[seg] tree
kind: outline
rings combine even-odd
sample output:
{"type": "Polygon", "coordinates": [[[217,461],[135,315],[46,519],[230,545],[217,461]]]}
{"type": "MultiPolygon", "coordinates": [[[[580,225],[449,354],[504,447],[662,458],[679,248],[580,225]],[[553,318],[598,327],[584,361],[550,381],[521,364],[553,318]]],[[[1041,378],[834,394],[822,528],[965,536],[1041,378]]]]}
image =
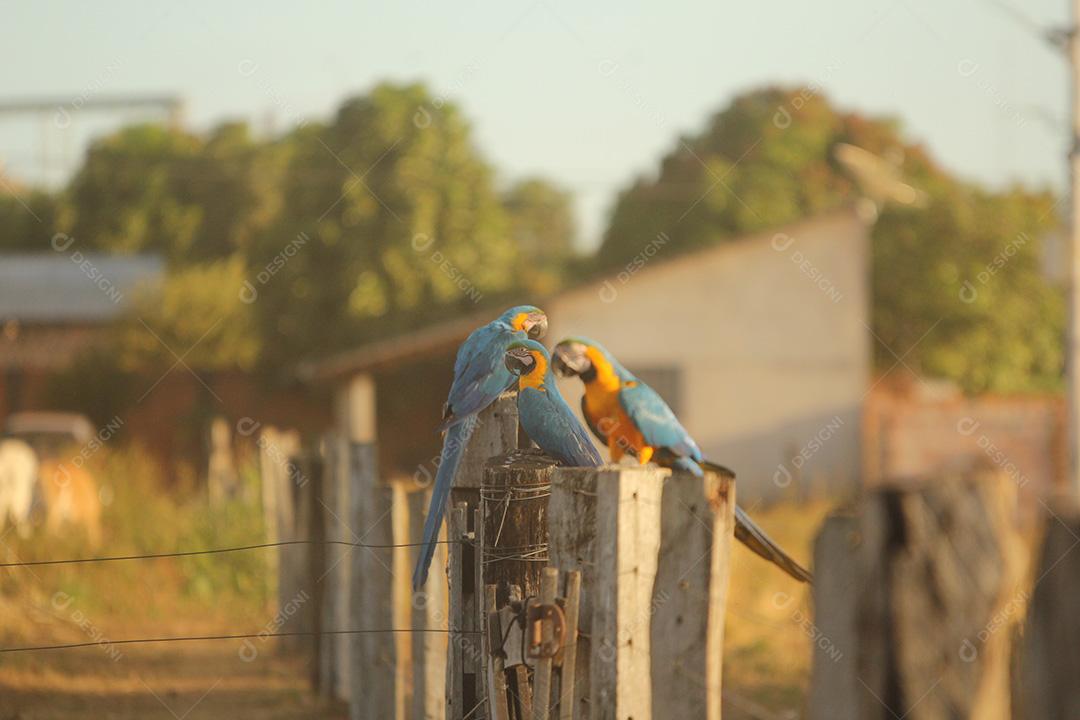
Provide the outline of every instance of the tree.
{"type": "Polygon", "coordinates": [[[0,174],[0,252],[42,252],[51,250],[50,242],[54,234],[59,230],[67,215],[67,209],[60,195],[40,189],[30,189],[23,187],[15,181],[0,174]]]}
{"type": "Polygon", "coordinates": [[[1059,383],[1062,360],[1062,296],[1040,271],[1043,238],[1056,224],[1050,196],[1017,188],[995,194],[947,175],[920,146],[904,141],[898,122],[835,110],[821,93],[768,88],[744,94],[710,119],[702,133],[682,138],[662,161],[655,177],[640,178],[620,195],[594,266],[607,269],[625,264],[660,233],[667,234],[672,252],[684,252],[853,203],[858,195],[853,181],[833,158],[837,143],[850,143],[883,157],[896,157],[905,178],[927,195],[926,207],[886,207],[872,231],[873,330],[877,338],[875,357],[878,370],[889,370],[901,354],[905,363],[930,375],[953,379],[969,391],[1044,388],[1059,383]],[[966,302],[967,283],[977,283],[975,300],[966,302]]]}
{"type": "Polygon", "coordinates": [[[303,126],[281,141],[289,158],[284,175],[284,203],[274,231],[257,238],[249,254],[249,273],[265,280],[255,285],[255,306],[266,348],[265,362],[274,368],[302,356],[316,356],[359,343],[381,333],[399,332],[409,317],[422,315],[421,321],[474,307],[485,295],[519,285],[514,276],[517,248],[507,234],[506,216],[493,187],[492,171],[471,145],[469,127],[454,104],[434,99],[421,85],[379,85],[368,94],[345,101],[331,124],[303,126]]]}
{"type": "Polygon", "coordinates": [[[86,247],[119,253],[160,252],[173,264],[183,262],[191,251],[202,219],[202,212],[181,180],[185,174],[183,168],[194,166],[202,144],[197,136],[154,125],[139,125],[126,128],[91,145],[83,165],[73,179],[68,191],[76,218],[70,233],[86,247]]]}
{"type": "Polygon", "coordinates": [[[574,223],[570,194],[540,178],[530,178],[517,183],[504,193],[502,202],[509,218],[510,235],[517,247],[519,254],[517,276],[525,279],[532,294],[541,295],[553,292],[563,284],[563,276],[573,255],[574,223]]]}
{"type": "Polygon", "coordinates": [[[165,370],[175,363],[178,355],[191,368],[207,370],[251,370],[258,359],[261,343],[257,332],[252,305],[243,301],[240,293],[249,278],[242,258],[236,257],[193,265],[171,272],[160,287],[143,287],[136,292],[132,307],[117,328],[113,349],[117,363],[127,371],[165,370]]]}

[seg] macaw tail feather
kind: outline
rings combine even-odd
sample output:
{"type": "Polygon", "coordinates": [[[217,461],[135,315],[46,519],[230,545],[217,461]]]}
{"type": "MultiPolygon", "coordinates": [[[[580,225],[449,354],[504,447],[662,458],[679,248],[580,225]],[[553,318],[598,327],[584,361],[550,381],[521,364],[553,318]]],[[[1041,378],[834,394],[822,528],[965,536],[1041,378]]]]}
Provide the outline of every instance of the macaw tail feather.
{"type": "Polygon", "coordinates": [[[471,415],[449,427],[445,436],[434,483],[428,512],[424,525],[422,545],[415,565],[412,582],[414,591],[420,590],[426,582],[430,566],[435,550],[452,483],[465,448],[477,424],[477,415],[471,415]]]}
{"type": "MultiPolygon", "coordinates": [[[[812,583],[812,574],[793,559],[784,551],[736,504],[734,513],[736,524],[734,536],[750,550],[764,559],[775,564],[792,577],[802,582],[812,583]]],[[[735,477],[734,472],[724,466],[704,460],[701,464],[708,469],[731,478],[735,477]]]]}
{"type": "Polygon", "coordinates": [[[781,549],[737,504],[735,510],[736,527],[734,533],[735,537],[748,548],[761,557],[775,564],[792,577],[801,582],[813,583],[812,574],[781,549]]]}

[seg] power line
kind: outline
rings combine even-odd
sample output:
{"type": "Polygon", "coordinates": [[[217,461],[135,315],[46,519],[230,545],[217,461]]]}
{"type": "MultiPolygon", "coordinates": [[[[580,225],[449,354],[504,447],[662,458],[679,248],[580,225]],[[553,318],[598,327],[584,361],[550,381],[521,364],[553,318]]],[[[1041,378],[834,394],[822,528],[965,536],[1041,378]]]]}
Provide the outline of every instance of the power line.
{"type": "Polygon", "coordinates": [[[71,649],[87,647],[135,644],[243,639],[259,639],[273,637],[288,637],[330,635],[344,635],[390,633],[426,633],[468,635],[482,634],[482,631],[419,628],[394,628],[392,629],[365,629],[312,631],[268,632],[237,634],[123,639],[36,646],[28,646],[9,648],[0,648],[0,653],[7,653],[71,649]]]}
{"type": "MultiPolygon", "coordinates": [[[[376,549],[386,549],[422,546],[426,543],[378,544],[359,543],[331,540],[320,541],[312,540],[290,540],[231,547],[178,552],[95,557],[84,558],[23,561],[0,563],[0,568],[23,567],[68,564],[93,563],[118,561],[195,556],[227,553],[295,545],[337,545],[357,548],[376,549]]],[[[435,544],[468,543],[462,540],[439,540],[435,544]]]]}

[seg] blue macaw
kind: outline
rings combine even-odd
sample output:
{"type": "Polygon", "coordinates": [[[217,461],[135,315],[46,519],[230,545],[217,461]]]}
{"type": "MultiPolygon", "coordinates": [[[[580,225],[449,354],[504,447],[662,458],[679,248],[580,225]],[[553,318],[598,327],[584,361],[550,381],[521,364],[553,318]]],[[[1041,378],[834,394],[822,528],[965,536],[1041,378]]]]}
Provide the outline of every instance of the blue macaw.
{"type": "Polygon", "coordinates": [[[505,354],[505,365],[518,379],[518,393],[517,402],[520,423],[529,437],[546,453],[563,465],[575,467],[596,467],[602,464],[602,459],[585,430],[563,398],[556,385],[548,352],[541,343],[531,340],[517,340],[510,343],[505,354]]]}
{"type": "MultiPolygon", "coordinates": [[[[582,401],[582,412],[591,430],[608,448],[613,462],[617,462],[626,453],[633,454],[642,465],[652,460],[661,466],[688,471],[698,476],[703,476],[703,467],[734,478],[734,473],[726,467],[704,460],[700,449],[659,394],[631,373],[598,343],[582,338],[570,338],[560,342],[554,349],[554,370],[563,376],[578,376],[586,388],[582,401]]],[[[775,564],[793,577],[804,582],[812,582],[811,574],[783,551],[739,506],[734,511],[736,523],[735,536],[752,551],[775,564]]]]}
{"type": "Polygon", "coordinates": [[[547,329],[547,316],[535,306],[522,305],[510,308],[494,321],[473,331],[459,348],[455,361],[453,382],[443,412],[443,422],[440,429],[446,431],[423,533],[423,542],[413,574],[413,589],[418,590],[425,584],[453,479],[465,448],[477,424],[477,415],[513,385],[515,378],[504,365],[504,353],[511,342],[543,337],[547,329]]]}

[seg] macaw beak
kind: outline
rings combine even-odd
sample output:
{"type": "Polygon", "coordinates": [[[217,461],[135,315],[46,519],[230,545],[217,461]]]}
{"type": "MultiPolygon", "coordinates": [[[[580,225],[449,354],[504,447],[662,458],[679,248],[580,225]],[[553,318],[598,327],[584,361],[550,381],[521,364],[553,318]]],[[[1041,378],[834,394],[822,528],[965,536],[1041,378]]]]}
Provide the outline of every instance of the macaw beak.
{"type": "Polygon", "coordinates": [[[592,364],[580,346],[570,345],[559,345],[553,351],[553,368],[557,375],[564,377],[578,376],[588,371],[592,364]]]}
{"type": "Polygon", "coordinates": [[[535,340],[542,339],[546,334],[548,327],[548,321],[546,315],[542,313],[531,313],[523,324],[525,330],[529,338],[535,340]]]}
{"type": "Polygon", "coordinates": [[[510,373],[516,376],[527,375],[535,364],[535,360],[529,352],[527,348],[511,348],[504,354],[504,365],[510,373]]]}

